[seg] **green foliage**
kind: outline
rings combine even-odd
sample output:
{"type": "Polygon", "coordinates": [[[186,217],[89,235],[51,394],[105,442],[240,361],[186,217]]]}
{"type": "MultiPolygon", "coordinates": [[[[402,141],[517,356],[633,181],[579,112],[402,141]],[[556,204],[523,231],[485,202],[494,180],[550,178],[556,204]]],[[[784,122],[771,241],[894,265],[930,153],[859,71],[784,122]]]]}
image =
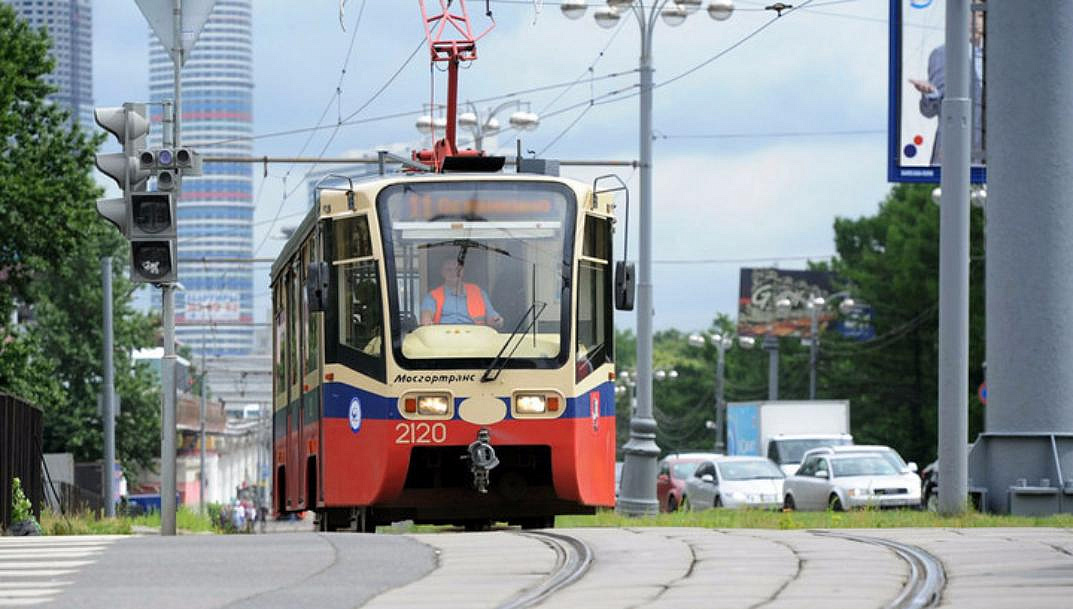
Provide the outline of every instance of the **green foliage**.
{"type": "Polygon", "coordinates": [[[100,390],[103,316],[100,257],[113,256],[116,385],[123,411],[117,422],[117,457],[126,464],[148,466],[159,451],[158,390],[150,371],[132,367],[129,355],[133,348],[154,345],[154,327],[147,317],[134,313],[128,305],[131,285],[124,276],[128,246],[114,228],[96,215],[94,201],[101,193],[91,177],[95,150],[104,137],[88,135],[61,107],[44,99],[51,91],[41,78],[53,68],[47,53],[50,42],[45,34],[16,19],[13,9],[0,3],[0,140],[6,143],[0,154],[0,323],[0,387],[40,406],[44,412],[45,452],[73,452],[77,460],[99,460],[102,451],[101,426],[97,411],[97,396],[100,390]],[[32,322],[16,327],[4,326],[18,304],[31,306],[32,322]]]}
{"type": "Polygon", "coordinates": [[[982,527],[1044,527],[1073,528],[1073,515],[1064,514],[1044,517],[1030,517],[991,515],[970,511],[956,516],[943,516],[935,512],[911,510],[855,510],[844,512],[794,512],[751,510],[716,509],[694,512],[680,512],[636,518],[628,517],[611,510],[602,510],[591,516],[558,516],[555,525],[562,528],[587,527],[697,527],[723,529],[736,528],[759,529],[874,528],[959,528],[982,527]]]}
{"type": "Polygon", "coordinates": [[[19,477],[12,478],[12,522],[20,522],[29,520],[33,520],[32,505],[30,501],[26,496],[21,486],[21,481],[19,477]]]}

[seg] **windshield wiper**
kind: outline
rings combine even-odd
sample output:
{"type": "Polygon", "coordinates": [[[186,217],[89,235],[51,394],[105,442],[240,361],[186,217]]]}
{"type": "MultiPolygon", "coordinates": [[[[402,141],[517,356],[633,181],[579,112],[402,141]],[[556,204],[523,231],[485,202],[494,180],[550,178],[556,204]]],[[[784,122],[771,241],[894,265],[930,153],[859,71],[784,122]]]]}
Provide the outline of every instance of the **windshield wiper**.
{"type": "Polygon", "coordinates": [[[518,340],[514,347],[505,358],[503,355],[512,340],[520,334],[524,336],[534,326],[547,305],[547,303],[541,302],[534,302],[527,310],[505,342],[503,346],[497,354],[493,361],[485,371],[481,378],[481,383],[495,381],[506,364],[520,345],[523,340],[518,340]],[[532,314],[532,320],[525,327],[523,332],[522,325],[528,317],[532,314]],[[535,308],[539,305],[539,309],[535,308]]]}

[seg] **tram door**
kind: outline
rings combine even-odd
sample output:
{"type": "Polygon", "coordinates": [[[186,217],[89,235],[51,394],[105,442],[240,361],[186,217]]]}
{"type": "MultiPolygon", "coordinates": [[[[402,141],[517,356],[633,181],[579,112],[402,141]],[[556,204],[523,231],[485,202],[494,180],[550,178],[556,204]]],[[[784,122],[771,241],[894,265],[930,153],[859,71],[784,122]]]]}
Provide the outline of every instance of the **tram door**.
{"type": "Polygon", "coordinates": [[[321,440],[321,395],[322,363],[320,343],[322,334],[320,326],[323,317],[310,312],[309,292],[305,288],[310,263],[321,259],[319,231],[315,231],[302,249],[300,270],[302,339],[301,356],[301,368],[303,376],[301,387],[301,446],[303,478],[303,498],[306,509],[313,509],[322,495],[320,454],[321,440]]]}
{"type": "Polygon", "coordinates": [[[291,510],[299,509],[304,479],[302,458],[305,453],[300,446],[302,438],[301,395],[301,386],[302,376],[300,372],[301,364],[300,352],[302,327],[299,311],[301,286],[300,281],[300,257],[296,257],[287,273],[287,314],[288,405],[287,410],[288,414],[286,482],[287,504],[291,510]]]}
{"type": "Polygon", "coordinates": [[[289,384],[287,374],[287,285],[285,273],[274,286],[274,337],[273,422],[273,481],[272,485],[275,501],[273,508],[281,513],[287,509],[287,492],[285,475],[287,462],[288,422],[288,394],[289,384]]]}

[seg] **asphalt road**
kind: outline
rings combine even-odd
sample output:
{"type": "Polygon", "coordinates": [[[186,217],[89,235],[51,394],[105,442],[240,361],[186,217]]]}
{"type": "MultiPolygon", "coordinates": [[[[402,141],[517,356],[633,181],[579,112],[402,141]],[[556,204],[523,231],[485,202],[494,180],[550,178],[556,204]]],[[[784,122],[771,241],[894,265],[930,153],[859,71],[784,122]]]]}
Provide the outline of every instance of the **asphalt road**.
{"type": "MultiPolygon", "coordinates": [[[[368,609],[497,607],[538,586],[563,562],[546,540],[513,531],[416,535],[377,535],[296,533],[240,536],[0,538],[0,607],[21,606],[77,608],[302,608],[364,607],[368,609]]],[[[580,580],[553,593],[540,608],[724,608],[757,609],[888,607],[898,599],[911,578],[912,565],[889,547],[872,542],[888,538],[937,558],[945,577],[936,606],[998,609],[1073,608],[1073,531],[1065,529],[904,529],[831,531],[860,539],[824,535],[821,531],[728,530],[650,528],[555,530],[583,541],[592,550],[592,561],[580,580]]]]}

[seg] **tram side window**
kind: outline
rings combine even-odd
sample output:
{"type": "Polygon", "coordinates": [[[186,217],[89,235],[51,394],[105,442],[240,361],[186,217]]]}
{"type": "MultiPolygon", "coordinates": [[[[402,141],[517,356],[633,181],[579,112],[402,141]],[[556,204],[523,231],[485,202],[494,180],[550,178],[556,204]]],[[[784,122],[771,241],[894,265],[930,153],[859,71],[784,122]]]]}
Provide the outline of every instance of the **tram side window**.
{"type": "MultiPolygon", "coordinates": [[[[306,322],[306,355],[305,374],[316,371],[318,367],[319,344],[319,317],[310,313],[308,300],[305,289],[303,291],[303,312],[306,322]]],[[[309,263],[319,258],[317,254],[317,243],[314,237],[308,244],[303,255],[303,269],[307,269],[309,263]]]]}
{"type": "Polygon", "coordinates": [[[286,382],[284,360],[284,354],[286,347],[286,316],[284,304],[284,290],[281,282],[275,286],[276,313],[275,318],[275,330],[276,334],[274,358],[275,374],[275,393],[280,394],[286,393],[286,382]]]}
{"type": "Polygon", "coordinates": [[[611,273],[610,269],[611,245],[610,220],[588,215],[585,219],[584,236],[577,286],[577,353],[576,380],[580,381],[605,362],[611,361],[613,349],[613,336],[611,302],[611,273]]]}
{"type": "Polygon", "coordinates": [[[367,216],[363,215],[334,221],[333,226],[334,233],[333,237],[334,249],[333,261],[343,261],[367,257],[372,255],[372,245],[368,220],[367,216]]]}
{"type": "Polygon", "coordinates": [[[380,285],[376,260],[361,261],[338,266],[340,291],[340,337],[343,344],[362,353],[380,358],[382,350],[382,314],[380,296],[380,285]]]}

